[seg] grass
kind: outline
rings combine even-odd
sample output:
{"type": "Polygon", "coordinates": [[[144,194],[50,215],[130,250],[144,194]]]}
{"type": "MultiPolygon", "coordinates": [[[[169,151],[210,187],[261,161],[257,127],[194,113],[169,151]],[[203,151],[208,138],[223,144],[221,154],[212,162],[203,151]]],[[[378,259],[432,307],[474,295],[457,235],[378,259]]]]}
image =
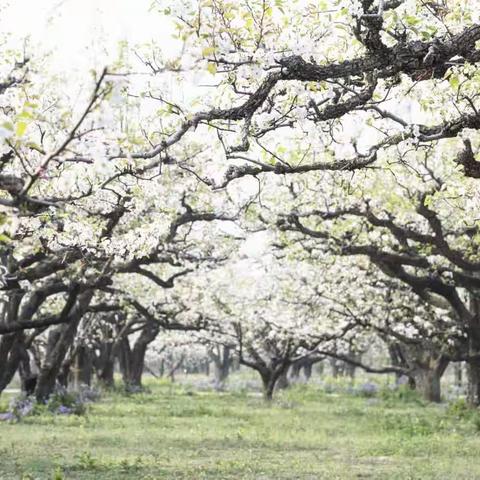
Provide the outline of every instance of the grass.
{"type": "Polygon", "coordinates": [[[187,387],[156,381],[149,385],[153,393],[129,396],[110,394],[90,407],[86,416],[56,416],[49,414],[27,417],[19,424],[0,424],[0,479],[151,479],[214,479],[221,480],[257,479],[261,480],[302,479],[412,479],[480,479],[480,425],[478,413],[466,410],[461,402],[451,406],[425,405],[415,397],[385,393],[373,398],[366,398],[314,387],[297,386],[280,394],[272,405],[267,405],[258,397],[242,393],[199,392],[187,387]]]}

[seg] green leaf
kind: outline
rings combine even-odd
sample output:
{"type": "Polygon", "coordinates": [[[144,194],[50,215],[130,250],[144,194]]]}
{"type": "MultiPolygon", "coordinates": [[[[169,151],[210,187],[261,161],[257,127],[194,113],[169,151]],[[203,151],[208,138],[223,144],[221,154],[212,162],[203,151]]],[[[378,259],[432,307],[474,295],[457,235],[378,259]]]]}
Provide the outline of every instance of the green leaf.
{"type": "Polygon", "coordinates": [[[215,47],[212,47],[211,46],[203,48],[202,52],[202,56],[206,57],[207,56],[211,55],[215,53],[215,47]]]}
{"type": "Polygon", "coordinates": [[[6,121],[1,124],[2,127],[13,132],[14,128],[13,123],[9,122],[11,121],[6,121]]]}
{"type": "Polygon", "coordinates": [[[27,123],[23,121],[19,121],[16,125],[16,135],[17,137],[21,137],[23,136],[25,132],[27,127],[27,123]]]}
{"type": "Polygon", "coordinates": [[[217,68],[216,64],[212,62],[208,62],[207,68],[208,72],[214,75],[217,73],[217,68]]]}
{"type": "Polygon", "coordinates": [[[453,88],[451,89],[457,90],[459,85],[459,79],[458,75],[454,74],[451,74],[448,80],[450,85],[453,88]]]}
{"type": "Polygon", "coordinates": [[[403,19],[409,26],[413,26],[418,24],[421,20],[417,17],[412,15],[406,15],[403,19]]]}

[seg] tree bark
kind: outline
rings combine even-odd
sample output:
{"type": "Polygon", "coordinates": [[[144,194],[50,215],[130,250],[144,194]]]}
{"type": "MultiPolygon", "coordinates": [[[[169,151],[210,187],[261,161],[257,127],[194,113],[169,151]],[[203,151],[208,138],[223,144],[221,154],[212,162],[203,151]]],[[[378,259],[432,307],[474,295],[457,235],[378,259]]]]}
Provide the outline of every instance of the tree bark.
{"type": "Polygon", "coordinates": [[[24,336],[23,332],[13,333],[2,338],[0,342],[0,363],[1,367],[0,376],[0,394],[7,387],[12,380],[22,360],[24,349],[25,351],[24,340],[24,336]]]}
{"type": "MultiPolygon", "coordinates": [[[[158,324],[153,322],[147,322],[142,330],[140,335],[134,344],[132,348],[125,349],[125,355],[130,358],[124,358],[124,373],[123,377],[126,388],[134,391],[142,389],[142,378],[144,369],[145,357],[148,345],[155,340],[159,332],[160,328],[158,324]]],[[[125,340],[128,344],[128,339],[125,340]]]]}
{"type": "Polygon", "coordinates": [[[46,357],[39,374],[38,381],[35,391],[35,395],[38,402],[44,403],[53,392],[55,388],[55,384],[63,362],[68,351],[74,341],[78,327],[83,316],[93,295],[93,291],[89,290],[79,295],[76,304],[69,315],[69,322],[57,327],[50,333],[47,348],[46,357]]]}
{"type": "Polygon", "coordinates": [[[276,379],[273,378],[273,376],[272,372],[268,371],[260,374],[261,376],[263,387],[263,395],[265,400],[269,402],[273,400],[273,396],[275,388],[276,379]]]}
{"type": "MultiPolygon", "coordinates": [[[[1,336],[0,341],[0,394],[6,388],[13,378],[25,354],[25,336],[23,331],[12,333],[1,336]]],[[[8,324],[17,322],[20,305],[24,296],[24,291],[20,289],[15,289],[8,293],[8,300],[2,304],[1,315],[2,323],[8,324]]]]}
{"type": "Polygon", "coordinates": [[[421,393],[423,398],[428,401],[438,403],[441,401],[441,395],[440,380],[441,376],[436,371],[432,370],[422,370],[416,377],[416,382],[417,390],[421,393]]]}
{"type": "Polygon", "coordinates": [[[214,350],[212,349],[209,353],[209,358],[213,361],[214,367],[214,377],[215,389],[219,390],[223,390],[226,381],[228,377],[230,372],[230,368],[232,361],[231,351],[230,347],[226,346],[219,346],[214,350]]]}
{"type": "Polygon", "coordinates": [[[440,385],[441,378],[449,362],[448,360],[441,356],[438,358],[431,358],[430,362],[419,364],[414,373],[415,382],[418,390],[422,395],[423,398],[428,401],[438,403],[441,401],[441,383],[440,385]]]}
{"type": "Polygon", "coordinates": [[[302,365],[300,361],[297,361],[293,363],[290,370],[290,378],[295,382],[299,380],[300,375],[300,371],[302,367],[302,365]]]}
{"type": "Polygon", "coordinates": [[[109,341],[103,344],[100,349],[100,353],[97,359],[95,359],[95,366],[97,373],[97,378],[100,383],[106,388],[114,388],[114,372],[115,360],[114,343],[109,341]]]}
{"type": "Polygon", "coordinates": [[[476,407],[480,406],[480,360],[472,360],[467,363],[467,401],[472,407],[476,407]]]}
{"type": "Polygon", "coordinates": [[[463,383],[463,369],[462,362],[457,362],[454,366],[454,372],[455,384],[457,388],[461,388],[463,383]]]}
{"type": "Polygon", "coordinates": [[[468,354],[472,357],[467,363],[467,402],[473,407],[480,406],[480,359],[476,358],[480,353],[480,302],[472,294],[470,297],[470,303],[471,317],[468,322],[468,354]]]}
{"type": "Polygon", "coordinates": [[[169,377],[172,383],[176,382],[175,381],[175,374],[178,369],[182,367],[185,357],[183,354],[178,361],[172,365],[169,372],[167,376],[169,377]]]}
{"type": "Polygon", "coordinates": [[[74,357],[73,380],[73,385],[74,389],[78,389],[82,385],[86,385],[90,386],[91,384],[93,365],[91,353],[88,347],[83,345],[79,345],[76,350],[74,357]]]}
{"type": "Polygon", "coordinates": [[[131,350],[128,338],[123,338],[118,341],[118,352],[117,354],[119,363],[120,371],[122,375],[122,380],[125,386],[129,383],[131,363],[131,350]]]}
{"type": "Polygon", "coordinates": [[[273,400],[273,396],[276,389],[279,378],[283,376],[287,372],[290,365],[287,361],[282,361],[282,362],[267,366],[259,366],[255,367],[261,376],[263,388],[263,395],[265,400],[269,401],[273,400]]]}
{"type": "Polygon", "coordinates": [[[280,390],[287,389],[290,385],[288,378],[288,367],[285,371],[280,374],[277,380],[276,387],[276,389],[280,390]]]}
{"type": "Polygon", "coordinates": [[[307,382],[310,380],[312,373],[312,369],[315,362],[308,360],[310,361],[305,362],[303,366],[303,370],[306,382],[307,382]]]}
{"type": "Polygon", "coordinates": [[[57,376],[57,380],[59,384],[66,388],[68,387],[70,382],[72,379],[72,365],[74,361],[75,357],[75,351],[70,351],[66,356],[66,357],[62,363],[60,370],[57,376]]]}

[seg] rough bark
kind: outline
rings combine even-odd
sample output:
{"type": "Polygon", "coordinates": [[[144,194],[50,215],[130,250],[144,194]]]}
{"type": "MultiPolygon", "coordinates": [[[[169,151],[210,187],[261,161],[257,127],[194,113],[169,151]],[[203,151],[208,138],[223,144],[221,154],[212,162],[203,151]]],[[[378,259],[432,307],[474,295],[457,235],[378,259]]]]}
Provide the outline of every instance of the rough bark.
{"type": "MultiPolygon", "coordinates": [[[[142,389],[142,377],[144,369],[145,359],[146,352],[149,344],[154,341],[158,334],[161,327],[156,323],[152,322],[147,322],[142,330],[140,335],[135,342],[132,348],[128,347],[124,342],[123,347],[123,366],[122,370],[125,387],[130,390],[135,390],[142,389]]],[[[127,344],[129,339],[125,339],[127,344]]]]}
{"type": "Polygon", "coordinates": [[[470,301],[470,306],[471,316],[468,322],[468,354],[469,358],[467,362],[467,400],[470,405],[474,407],[480,406],[480,358],[477,357],[480,353],[480,302],[471,294],[470,301]]]}
{"type": "Polygon", "coordinates": [[[478,407],[480,404],[480,361],[474,360],[467,362],[467,400],[469,404],[473,407],[478,407]]]}
{"type": "MultiPolygon", "coordinates": [[[[24,333],[21,331],[1,336],[0,341],[0,393],[7,387],[19,367],[21,362],[25,357],[25,346],[24,342],[25,338],[24,333]]],[[[3,325],[8,325],[17,321],[20,304],[25,293],[20,289],[13,289],[9,294],[6,302],[2,306],[1,316],[3,325]]]]}
{"type": "Polygon", "coordinates": [[[113,342],[109,341],[101,345],[99,355],[94,359],[94,363],[96,371],[97,378],[100,383],[106,388],[110,388],[114,387],[114,378],[115,356],[115,350],[113,342]]]}
{"type": "Polygon", "coordinates": [[[440,381],[449,363],[448,359],[441,355],[435,355],[425,351],[424,357],[415,359],[415,366],[413,373],[417,390],[421,393],[423,398],[428,401],[438,403],[441,401],[441,388],[440,381]]]}
{"type": "Polygon", "coordinates": [[[0,394],[5,389],[12,380],[21,362],[25,348],[24,345],[24,336],[22,332],[20,332],[2,338],[0,342],[0,362],[1,367],[0,376],[0,394]]]}
{"type": "MultiPolygon", "coordinates": [[[[275,362],[269,365],[257,365],[253,368],[257,370],[261,377],[263,389],[263,395],[265,400],[269,401],[273,400],[273,396],[276,389],[278,380],[287,373],[290,363],[284,360],[285,361],[275,362]]],[[[250,363],[248,366],[253,367],[250,363]]]]}
{"type": "Polygon", "coordinates": [[[93,295],[93,291],[88,291],[79,295],[77,302],[68,316],[69,318],[68,323],[61,325],[50,332],[45,360],[40,372],[35,392],[35,396],[39,402],[45,402],[54,390],[57,378],[66,355],[69,349],[73,344],[78,327],[83,316],[93,295]]]}

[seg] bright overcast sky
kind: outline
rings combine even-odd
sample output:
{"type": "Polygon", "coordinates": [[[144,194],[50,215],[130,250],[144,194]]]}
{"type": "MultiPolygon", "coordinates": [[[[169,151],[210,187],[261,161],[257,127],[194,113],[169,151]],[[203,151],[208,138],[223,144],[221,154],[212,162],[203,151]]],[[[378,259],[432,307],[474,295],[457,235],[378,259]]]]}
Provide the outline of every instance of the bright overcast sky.
{"type": "Polygon", "coordinates": [[[54,51],[55,64],[60,68],[74,65],[78,68],[100,68],[114,59],[118,51],[117,47],[119,40],[126,40],[132,45],[153,39],[159,44],[168,49],[172,50],[171,29],[158,13],[148,11],[153,0],[29,0],[15,1],[0,0],[1,13],[0,25],[1,31],[11,33],[17,39],[29,36],[36,50],[54,51]]]}

